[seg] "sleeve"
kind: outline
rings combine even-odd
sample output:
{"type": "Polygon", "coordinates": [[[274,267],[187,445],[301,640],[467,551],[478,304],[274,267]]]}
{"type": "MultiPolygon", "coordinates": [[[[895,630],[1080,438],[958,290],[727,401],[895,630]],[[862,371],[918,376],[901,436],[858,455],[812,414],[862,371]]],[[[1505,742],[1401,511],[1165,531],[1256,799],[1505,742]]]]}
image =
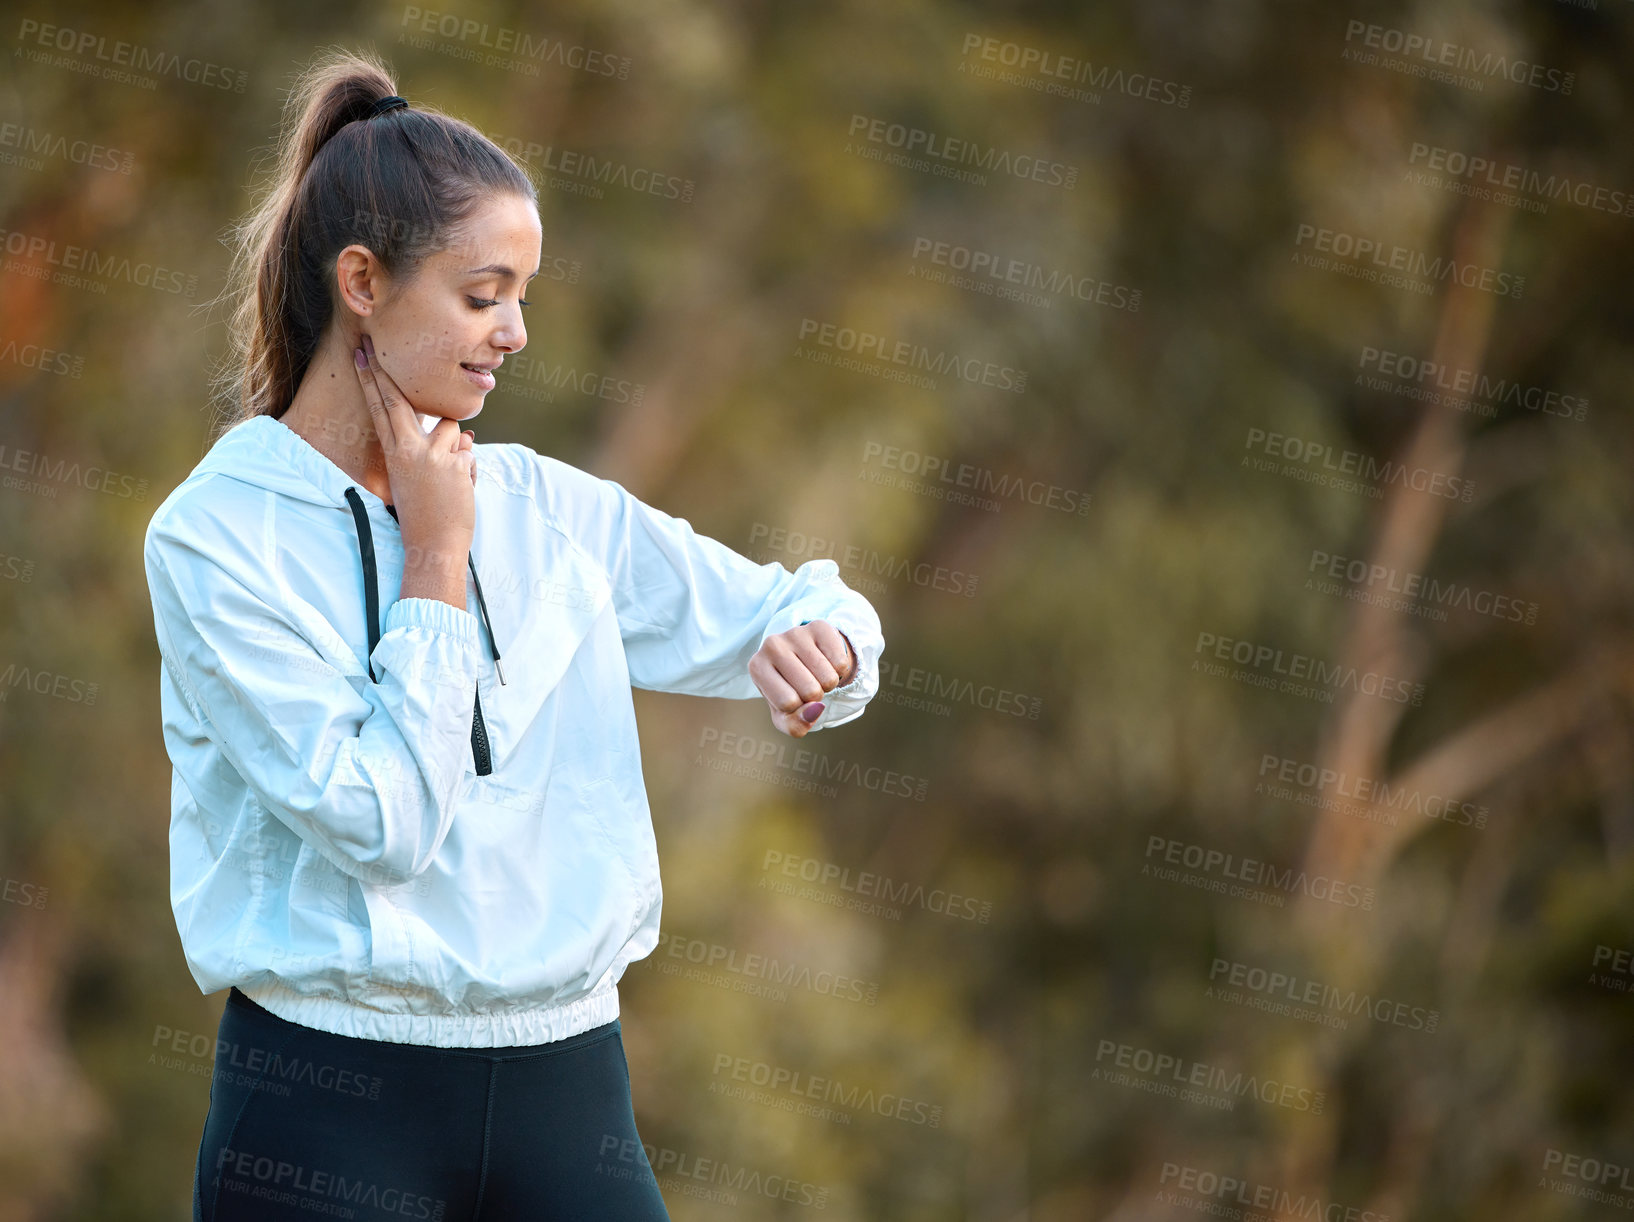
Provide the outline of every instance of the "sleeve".
{"type": "Polygon", "coordinates": [[[813,731],[856,719],[877,691],[879,662],[884,646],[880,620],[871,602],[841,581],[837,564],[830,558],[811,559],[792,571],[778,561],[758,564],[711,537],[697,533],[687,520],[647,505],[615,481],[589,475],[598,504],[597,524],[592,533],[607,571],[634,687],[732,699],[750,699],[762,695],[748,672],[748,663],[768,637],[815,619],[825,619],[847,637],[858,663],[853,679],[824,695],[824,712],[810,725],[813,731]]]}
{"type": "Polygon", "coordinates": [[[306,640],[280,610],[276,583],[236,539],[215,539],[211,530],[153,524],[143,547],[158,641],[165,666],[208,738],[217,745],[263,807],[346,873],[377,885],[402,883],[427,869],[445,839],[466,787],[478,663],[476,624],[471,612],[428,597],[400,599],[389,609],[372,660],[379,680],[359,688],[306,640]]]}

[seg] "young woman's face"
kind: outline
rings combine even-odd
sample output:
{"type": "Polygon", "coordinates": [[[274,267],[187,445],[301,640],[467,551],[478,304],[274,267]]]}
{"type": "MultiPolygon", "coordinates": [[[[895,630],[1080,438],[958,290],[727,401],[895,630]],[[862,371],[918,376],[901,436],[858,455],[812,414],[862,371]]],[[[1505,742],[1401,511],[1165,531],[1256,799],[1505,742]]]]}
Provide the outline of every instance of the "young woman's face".
{"type": "Polygon", "coordinates": [[[416,275],[404,283],[385,278],[368,314],[354,317],[359,331],[370,335],[380,365],[407,397],[413,408],[429,416],[465,420],[478,414],[493,383],[493,371],[506,356],[523,348],[527,338],[522,309],[527,283],[539,272],[542,230],[534,206],[525,197],[507,192],[485,205],[471,218],[462,241],[426,258],[416,275]]]}

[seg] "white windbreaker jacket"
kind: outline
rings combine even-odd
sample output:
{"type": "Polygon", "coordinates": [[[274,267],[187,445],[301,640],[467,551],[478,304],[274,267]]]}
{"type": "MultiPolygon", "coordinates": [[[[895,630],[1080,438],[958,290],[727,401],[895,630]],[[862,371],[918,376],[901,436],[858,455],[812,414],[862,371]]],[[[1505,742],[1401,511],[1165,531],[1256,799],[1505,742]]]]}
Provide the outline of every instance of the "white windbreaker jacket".
{"type": "Polygon", "coordinates": [[[171,901],[190,972],[205,994],[235,985],[274,1015],[335,1034],[444,1047],[492,1047],[553,1042],[614,1019],[621,973],[658,943],[662,890],[630,688],[760,700],[747,665],[766,637],[820,617],[847,635],[859,664],[853,680],[828,694],[814,731],[853,721],[876,692],[883,637],[875,608],[841,581],[833,559],[757,564],[621,487],[520,444],[476,444],[476,516],[466,610],[429,598],[399,599],[404,549],[391,508],[277,419],[261,415],[230,428],[154,513],[143,544],[159,649],[163,736],[172,762],[171,901]]]}

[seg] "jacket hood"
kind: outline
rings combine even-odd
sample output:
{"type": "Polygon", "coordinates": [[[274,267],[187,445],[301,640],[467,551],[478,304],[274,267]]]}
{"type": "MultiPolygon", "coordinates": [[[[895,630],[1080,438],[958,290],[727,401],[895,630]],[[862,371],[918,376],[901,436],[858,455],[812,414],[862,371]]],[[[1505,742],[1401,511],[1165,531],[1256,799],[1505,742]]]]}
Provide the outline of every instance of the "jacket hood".
{"type": "Polygon", "coordinates": [[[195,469],[197,473],[215,472],[295,499],[343,509],[347,504],[346,489],[355,486],[365,499],[384,506],[380,498],[358,483],[281,420],[265,415],[257,415],[230,427],[216,441],[195,469]]]}

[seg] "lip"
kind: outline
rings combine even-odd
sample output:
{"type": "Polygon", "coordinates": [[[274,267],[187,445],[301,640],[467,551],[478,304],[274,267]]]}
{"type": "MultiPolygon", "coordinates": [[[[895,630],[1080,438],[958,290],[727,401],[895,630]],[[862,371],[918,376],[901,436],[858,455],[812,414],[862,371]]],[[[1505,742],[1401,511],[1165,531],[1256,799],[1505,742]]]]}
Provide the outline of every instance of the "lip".
{"type": "Polygon", "coordinates": [[[465,375],[473,384],[486,391],[494,389],[496,382],[492,369],[473,369],[462,363],[460,367],[465,375]]]}

